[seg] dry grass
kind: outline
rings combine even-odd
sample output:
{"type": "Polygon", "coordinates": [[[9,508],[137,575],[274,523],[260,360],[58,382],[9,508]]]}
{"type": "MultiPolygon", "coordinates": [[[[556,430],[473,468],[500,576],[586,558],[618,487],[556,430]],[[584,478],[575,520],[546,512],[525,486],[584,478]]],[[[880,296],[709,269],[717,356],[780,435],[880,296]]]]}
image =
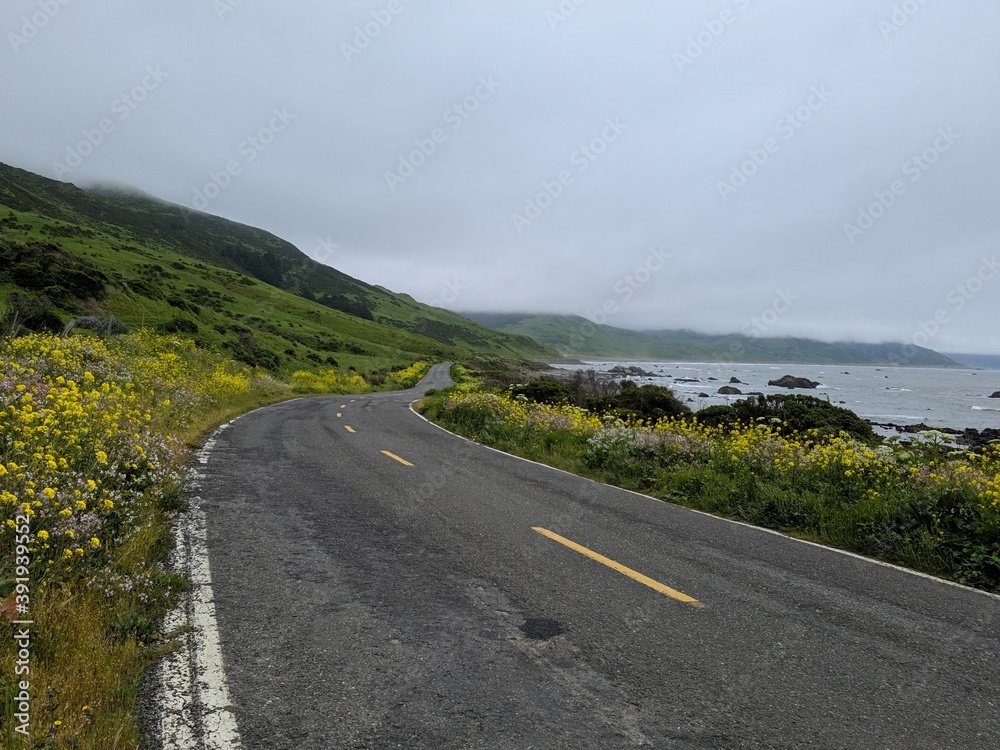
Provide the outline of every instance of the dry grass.
{"type": "MultiPolygon", "coordinates": [[[[102,750],[139,747],[139,729],[131,698],[137,695],[140,676],[152,657],[149,649],[134,637],[116,638],[109,633],[111,613],[106,602],[91,594],[81,594],[68,588],[47,591],[34,601],[31,684],[45,686],[35,696],[32,706],[31,742],[16,733],[13,723],[3,730],[8,747],[87,748],[102,750]]],[[[7,656],[0,667],[5,675],[14,675],[13,656],[7,656]]]]}

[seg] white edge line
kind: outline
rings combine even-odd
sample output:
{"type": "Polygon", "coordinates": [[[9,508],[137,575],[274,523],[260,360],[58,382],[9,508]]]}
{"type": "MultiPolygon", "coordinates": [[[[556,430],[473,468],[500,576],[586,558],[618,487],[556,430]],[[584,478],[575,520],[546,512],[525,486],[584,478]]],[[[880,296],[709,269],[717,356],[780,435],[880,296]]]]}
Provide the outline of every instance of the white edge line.
{"type": "Polygon", "coordinates": [[[414,409],[413,404],[422,399],[416,399],[409,406],[411,412],[432,426],[455,437],[485,449],[522,461],[605,487],[611,488],[662,504],[666,503],[674,507],[716,520],[776,536],[791,541],[853,558],[871,564],[884,567],[994,599],[1000,600],[1000,595],[978,589],[925,573],[837,548],[794,537],[775,530],[757,526],[667,501],[614,485],[602,483],[549,465],[499,450],[457,434],[429,420],[414,409]]]}
{"type": "Polygon", "coordinates": [[[174,526],[172,567],[187,577],[191,586],[181,597],[177,607],[166,614],[163,625],[165,635],[184,628],[185,632],[178,639],[178,648],[165,657],[157,667],[156,723],[153,728],[161,747],[167,750],[241,750],[242,745],[234,714],[225,673],[216,616],[207,543],[207,523],[198,493],[204,475],[194,467],[206,465],[221,433],[242,417],[277,404],[272,404],[238,416],[215,429],[201,447],[193,453],[191,477],[186,488],[190,507],[174,526]]]}
{"type": "MultiPolygon", "coordinates": [[[[178,648],[160,663],[157,702],[159,743],[162,748],[173,750],[240,750],[242,745],[233,712],[224,670],[212,591],[207,545],[207,526],[198,491],[204,474],[194,468],[186,489],[189,507],[173,528],[174,548],[173,568],[188,578],[189,588],[182,596],[177,607],[165,616],[163,628],[165,635],[185,628],[177,640],[178,648]]],[[[233,420],[218,427],[193,455],[195,466],[206,465],[221,433],[232,424],[233,420]]]]}

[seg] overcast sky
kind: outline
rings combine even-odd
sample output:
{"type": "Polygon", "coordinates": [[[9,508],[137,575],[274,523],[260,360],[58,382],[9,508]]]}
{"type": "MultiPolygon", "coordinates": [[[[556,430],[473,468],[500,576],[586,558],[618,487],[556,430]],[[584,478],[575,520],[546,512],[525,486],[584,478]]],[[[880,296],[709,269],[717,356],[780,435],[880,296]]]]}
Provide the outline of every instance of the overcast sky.
{"type": "Polygon", "coordinates": [[[904,341],[946,351],[1000,353],[1000,43],[1000,4],[993,0],[840,0],[834,3],[755,0],[696,2],[582,0],[378,0],[371,2],[244,0],[5,0],[0,11],[0,99],[3,103],[0,160],[78,185],[104,179],[130,184],[156,196],[270,230],[317,259],[362,279],[458,310],[579,313],[621,327],[904,341]]]}

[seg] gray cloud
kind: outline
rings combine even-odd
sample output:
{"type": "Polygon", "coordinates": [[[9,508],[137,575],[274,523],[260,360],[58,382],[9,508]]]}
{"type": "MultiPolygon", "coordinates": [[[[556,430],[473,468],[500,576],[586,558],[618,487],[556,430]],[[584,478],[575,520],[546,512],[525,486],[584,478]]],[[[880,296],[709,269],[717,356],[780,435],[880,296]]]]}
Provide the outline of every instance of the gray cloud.
{"type": "Polygon", "coordinates": [[[997,200],[1000,51],[995,44],[1000,8],[990,0],[944,2],[846,0],[835,4],[719,0],[696,4],[497,0],[469,4],[405,0],[350,3],[181,0],[167,4],[66,0],[8,0],[0,14],[0,94],[6,104],[0,160],[77,183],[114,179],[185,205],[211,193],[206,210],[275,231],[318,259],[359,277],[433,303],[447,289],[456,309],[592,313],[608,298],[618,303],[611,324],[639,328],[688,327],[712,332],[739,331],[789,289],[796,297],[767,333],[867,340],[911,340],[942,309],[950,318],[926,343],[941,350],[999,352],[1000,278],[983,281],[983,261],[1000,252],[997,200]],[[625,282],[654,246],[672,255],[641,284],[625,282]],[[73,152],[88,152],[69,173],[55,167],[73,152]],[[976,293],[955,292],[977,277],[976,293]]]}

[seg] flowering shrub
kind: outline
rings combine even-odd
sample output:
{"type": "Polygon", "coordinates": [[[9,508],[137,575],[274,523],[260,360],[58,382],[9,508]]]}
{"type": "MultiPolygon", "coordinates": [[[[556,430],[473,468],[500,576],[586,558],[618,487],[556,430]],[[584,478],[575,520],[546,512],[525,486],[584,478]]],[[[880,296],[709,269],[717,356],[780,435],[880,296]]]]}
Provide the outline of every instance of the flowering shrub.
{"type": "Polygon", "coordinates": [[[418,361],[408,367],[390,374],[388,381],[392,388],[403,389],[408,389],[420,382],[430,368],[430,366],[427,362],[418,361]]]}
{"type": "MultiPolygon", "coordinates": [[[[97,570],[109,560],[109,549],[122,543],[124,536],[137,527],[144,493],[169,491],[184,484],[186,452],[175,431],[188,425],[197,411],[225,399],[248,394],[251,390],[282,387],[274,380],[239,363],[199,352],[192,341],[142,332],[106,342],[98,338],[33,335],[12,340],[0,346],[0,553],[9,556],[19,513],[30,519],[31,578],[37,582],[72,579],[76,573],[97,570]]],[[[320,373],[296,372],[291,379],[296,390],[307,392],[364,392],[372,389],[358,373],[330,370],[320,373]]],[[[400,388],[418,381],[429,365],[419,362],[391,376],[400,388]]],[[[101,580],[115,580],[108,573],[101,580]]]]}
{"type": "Polygon", "coordinates": [[[530,402],[522,398],[512,397],[506,393],[498,394],[480,392],[466,385],[446,399],[446,409],[453,411],[458,419],[468,419],[478,424],[481,431],[487,432],[492,428],[507,426],[523,427],[541,431],[550,430],[564,430],[577,434],[584,434],[600,428],[603,424],[600,419],[584,409],[568,405],[553,405],[530,402]]]}
{"type": "Polygon", "coordinates": [[[32,335],[6,342],[0,349],[0,551],[6,569],[19,514],[30,519],[30,574],[36,585],[71,580],[85,573],[96,574],[138,523],[145,494],[180,487],[185,479],[185,450],[175,431],[189,424],[196,411],[218,400],[250,392],[253,380],[261,378],[246,367],[197,352],[192,342],[142,332],[105,342],[97,338],[32,335]]]}
{"type": "MultiPolygon", "coordinates": [[[[102,570],[96,573],[89,582],[90,587],[108,598],[112,598],[126,594],[135,595],[139,602],[144,604],[157,597],[162,595],[158,582],[171,574],[163,563],[156,563],[147,569],[131,574],[119,573],[108,570],[102,570]]],[[[169,588],[165,593],[169,596],[169,588]]]]}
{"type": "Polygon", "coordinates": [[[604,466],[627,460],[646,459],[657,461],[666,466],[681,462],[704,463],[710,455],[714,446],[709,429],[694,422],[666,418],[648,426],[638,422],[628,423],[619,421],[605,426],[587,439],[587,446],[584,456],[587,463],[592,466],[604,466]]]}
{"type": "Polygon", "coordinates": [[[351,371],[342,371],[334,369],[330,369],[317,373],[302,371],[295,371],[291,377],[291,385],[297,392],[306,393],[366,393],[372,390],[370,384],[358,373],[351,371]]]}

